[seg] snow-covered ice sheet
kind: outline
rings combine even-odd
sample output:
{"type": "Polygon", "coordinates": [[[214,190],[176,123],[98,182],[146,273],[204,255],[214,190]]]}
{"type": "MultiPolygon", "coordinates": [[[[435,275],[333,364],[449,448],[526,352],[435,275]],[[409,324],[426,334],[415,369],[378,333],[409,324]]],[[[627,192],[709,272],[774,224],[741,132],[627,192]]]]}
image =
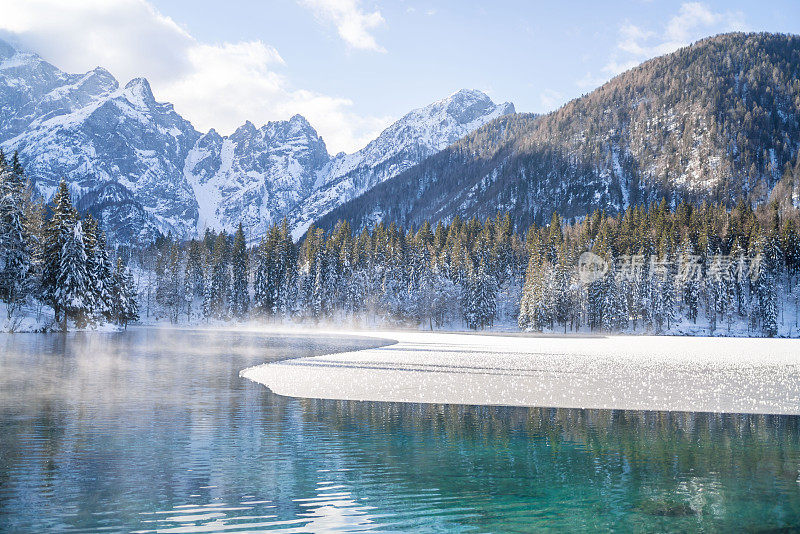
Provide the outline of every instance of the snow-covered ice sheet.
{"type": "Polygon", "coordinates": [[[538,337],[427,333],[374,332],[375,337],[397,340],[396,344],[375,349],[283,361],[245,369],[240,375],[264,385],[279,395],[308,398],[398,402],[646,410],[789,414],[800,414],[800,340],[778,339],[632,336],[538,337]]]}

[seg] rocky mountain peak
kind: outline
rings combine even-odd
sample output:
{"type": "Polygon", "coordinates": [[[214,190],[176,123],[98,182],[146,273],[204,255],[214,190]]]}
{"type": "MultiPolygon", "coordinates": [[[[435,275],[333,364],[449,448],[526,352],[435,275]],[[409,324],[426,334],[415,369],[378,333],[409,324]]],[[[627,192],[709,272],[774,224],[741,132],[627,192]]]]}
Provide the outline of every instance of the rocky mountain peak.
{"type": "Polygon", "coordinates": [[[497,105],[482,91],[463,89],[443,99],[424,107],[412,111],[387,128],[374,140],[361,150],[349,155],[339,155],[331,161],[321,176],[321,186],[307,199],[292,211],[289,218],[295,237],[301,236],[312,222],[338,205],[363,193],[377,184],[397,175],[427,157],[439,151],[488,122],[503,115],[515,112],[511,103],[497,105]]]}
{"type": "Polygon", "coordinates": [[[125,96],[133,103],[148,107],[156,103],[152,90],[148,81],[146,78],[139,77],[133,79],[127,83],[124,89],[125,96]]]}
{"type": "Polygon", "coordinates": [[[497,105],[493,102],[489,96],[482,92],[477,90],[462,89],[441,102],[446,103],[445,112],[456,119],[460,124],[466,124],[498,109],[500,114],[507,114],[515,112],[513,104],[509,102],[497,105]]]}

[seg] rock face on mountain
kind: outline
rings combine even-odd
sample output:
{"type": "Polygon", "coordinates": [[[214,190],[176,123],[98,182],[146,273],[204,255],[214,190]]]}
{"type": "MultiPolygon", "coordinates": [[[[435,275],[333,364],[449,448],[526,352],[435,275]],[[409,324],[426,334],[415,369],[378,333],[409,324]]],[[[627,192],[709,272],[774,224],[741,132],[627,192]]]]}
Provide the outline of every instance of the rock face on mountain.
{"type": "Polygon", "coordinates": [[[330,157],[323,140],[302,115],[257,127],[248,121],[227,138],[212,130],[202,135],[168,103],[157,102],[146,79],[138,78],[121,87],[109,72],[99,67],[84,74],[66,74],[34,54],[21,52],[0,41],[0,146],[7,152],[18,151],[27,173],[44,199],[52,196],[61,178],[67,181],[79,207],[98,216],[114,239],[136,242],[149,240],[159,233],[170,233],[187,239],[209,228],[232,231],[242,222],[251,243],[259,239],[270,224],[288,216],[298,235],[317,217],[424,159],[494,118],[514,111],[512,104],[495,105],[484,93],[463,90],[441,101],[412,112],[383,132],[380,137],[355,154],[330,157]]]}
{"type": "Polygon", "coordinates": [[[289,221],[296,238],[302,235],[312,223],[341,204],[362,194],[378,184],[399,174],[429,156],[436,153],[490,121],[515,111],[512,103],[495,104],[485,93],[473,90],[463,90],[423,108],[412,111],[390,126],[364,148],[352,154],[338,156],[330,161],[322,173],[323,183],[312,195],[290,212],[289,221]]]}
{"type": "MultiPolygon", "coordinates": [[[[76,111],[43,118],[3,145],[19,152],[27,172],[35,181],[38,190],[46,197],[50,196],[62,178],[68,181],[71,189],[88,211],[96,211],[94,206],[83,203],[83,197],[111,183],[115,184],[116,197],[134,199],[143,209],[146,215],[142,223],[143,237],[149,237],[153,229],[183,236],[188,234],[188,222],[197,220],[198,206],[191,189],[182,178],[183,161],[199,135],[189,123],[174,112],[171,104],[156,103],[146,79],[134,79],[124,87],[98,97],[76,111]]],[[[112,207],[106,195],[99,195],[105,202],[106,209],[112,207]]]]}
{"type": "Polygon", "coordinates": [[[533,222],[546,223],[555,211],[568,218],[578,218],[595,210],[618,211],[630,205],[655,202],[664,197],[672,202],[710,200],[731,204],[743,197],[752,202],[766,202],[788,168],[797,163],[800,129],[800,37],[791,35],[732,33],[709,38],[631,69],[590,93],[541,118],[518,114],[497,119],[424,161],[336,209],[318,221],[319,226],[330,229],[339,219],[346,219],[356,228],[370,225],[379,220],[418,225],[424,220],[447,220],[456,215],[486,217],[499,210],[510,211],[515,222],[523,229],[533,222]]]}
{"type": "Polygon", "coordinates": [[[325,143],[303,116],[295,115],[288,121],[270,122],[258,129],[250,121],[240,127],[230,137],[222,137],[213,130],[202,136],[188,154],[184,168],[185,179],[190,184],[199,205],[198,232],[207,227],[232,231],[240,221],[246,230],[249,239],[253,240],[265,234],[269,225],[281,219],[289,210],[312,193],[320,172],[329,161],[325,143]]]}
{"type": "Polygon", "coordinates": [[[122,88],[108,72],[100,67],[80,76],[63,73],[34,54],[21,53],[4,44],[0,48],[0,141],[5,151],[17,150],[29,176],[42,196],[49,199],[61,179],[65,178],[82,209],[106,216],[104,222],[114,237],[151,238],[156,231],[187,235],[187,221],[196,221],[198,208],[191,189],[182,178],[183,161],[200,134],[172,109],[172,105],[156,102],[146,79],[135,79],[122,88]]]}

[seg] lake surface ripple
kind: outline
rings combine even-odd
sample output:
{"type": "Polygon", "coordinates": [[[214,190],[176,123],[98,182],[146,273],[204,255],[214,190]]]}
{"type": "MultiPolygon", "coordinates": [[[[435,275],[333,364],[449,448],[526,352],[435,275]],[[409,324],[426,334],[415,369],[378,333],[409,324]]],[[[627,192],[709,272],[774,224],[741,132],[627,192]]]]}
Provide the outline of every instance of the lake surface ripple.
{"type": "Polygon", "coordinates": [[[782,416],[487,407],[331,401],[283,398],[237,375],[241,369],[266,361],[379,346],[387,342],[364,338],[176,330],[136,329],[123,333],[0,335],[0,530],[11,532],[69,531],[206,532],[272,531],[283,532],[445,531],[506,532],[583,530],[800,532],[800,417],[782,416]]]}

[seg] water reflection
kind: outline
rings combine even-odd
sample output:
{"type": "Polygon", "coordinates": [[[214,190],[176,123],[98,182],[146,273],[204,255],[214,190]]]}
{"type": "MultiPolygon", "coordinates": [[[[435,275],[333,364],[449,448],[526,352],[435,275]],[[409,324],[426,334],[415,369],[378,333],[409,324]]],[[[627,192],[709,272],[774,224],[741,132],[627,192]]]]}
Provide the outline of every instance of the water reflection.
{"type": "Polygon", "coordinates": [[[269,531],[299,532],[415,530],[436,531],[511,531],[585,529],[645,531],[662,530],[746,530],[793,529],[800,525],[800,417],[444,406],[284,399],[238,376],[240,369],[261,361],[379,345],[375,340],[204,332],[138,330],[124,334],[21,335],[0,337],[0,530],[19,531],[103,529],[170,532],[269,531]]]}

